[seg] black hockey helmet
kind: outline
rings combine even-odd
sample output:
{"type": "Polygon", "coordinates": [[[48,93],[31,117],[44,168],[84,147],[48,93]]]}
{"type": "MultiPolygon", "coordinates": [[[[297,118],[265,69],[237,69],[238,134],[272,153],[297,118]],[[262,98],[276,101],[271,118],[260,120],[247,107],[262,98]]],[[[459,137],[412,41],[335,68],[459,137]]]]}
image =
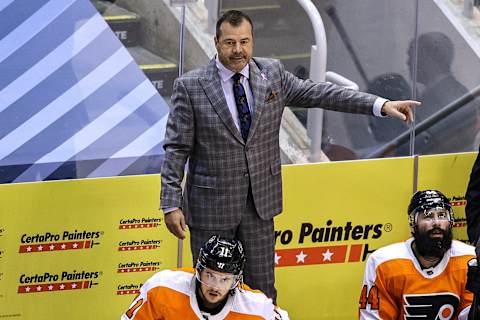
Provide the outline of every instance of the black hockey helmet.
{"type": "Polygon", "coordinates": [[[417,191],[412,197],[410,203],[408,207],[408,211],[410,227],[412,228],[416,225],[418,213],[423,212],[427,210],[434,209],[444,209],[449,212],[450,220],[450,224],[453,225],[453,213],[451,205],[449,200],[444,194],[437,190],[423,190],[421,191],[417,191]]]}
{"type": "Polygon", "coordinates": [[[242,244],[239,240],[233,239],[229,239],[214,235],[206,242],[200,250],[196,266],[196,270],[200,271],[207,268],[220,272],[228,273],[240,276],[243,272],[245,261],[245,257],[242,244]]]}

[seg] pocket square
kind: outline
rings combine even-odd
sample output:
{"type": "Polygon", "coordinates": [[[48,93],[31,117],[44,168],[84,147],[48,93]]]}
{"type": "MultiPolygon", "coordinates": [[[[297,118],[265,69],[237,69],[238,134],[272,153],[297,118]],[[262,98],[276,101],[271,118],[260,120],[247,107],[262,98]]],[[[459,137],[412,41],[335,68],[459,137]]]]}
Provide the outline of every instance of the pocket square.
{"type": "Polygon", "coordinates": [[[265,101],[265,102],[269,102],[275,99],[276,99],[276,98],[278,94],[278,92],[274,91],[272,91],[269,95],[265,101]]]}

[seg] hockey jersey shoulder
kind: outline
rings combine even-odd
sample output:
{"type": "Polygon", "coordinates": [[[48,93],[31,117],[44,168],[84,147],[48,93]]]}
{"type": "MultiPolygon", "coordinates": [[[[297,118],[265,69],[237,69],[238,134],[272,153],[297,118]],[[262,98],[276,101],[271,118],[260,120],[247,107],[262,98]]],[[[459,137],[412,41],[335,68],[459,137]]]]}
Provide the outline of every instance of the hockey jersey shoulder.
{"type": "Polygon", "coordinates": [[[473,246],[469,245],[457,240],[453,240],[452,242],[451,251],[451,255],[452,257],[465,256],[475,256],[475,249],[473,246]]]}
{"type": "Polygon", "coordinates": [[[192,279],[194,275],[193,269],[167,269],[156,273],[144,283],[143,287],[148,291],[154,288],[159,287],[164,287],[189,295],[190,288],[192,279]]]}
{"type": "Polygon", "coordinates": [[[253,290],[245,286],[244,285],[243,289],[235,289],[239,291],[236,293],[234,303],[232,307],[232,311],[238,313],[246,315],[257,316],[261,316],[267,319],[273,319],[275,307],[271,299],[266,296],[262,292],[257,290],[253,290]]]}
{"type": "Polygon", "coordinates": [[[372,253],[368,259],[369,264],[374,264],[372,265],[377,266],[383,263],[393,260],[402,259],[406,259],[411,260],[411,255],[409,249],[408,251],[408,246],[411,245],[411,238],[409,240],[388,245],[384,247],[378,249],[372,253]]]}

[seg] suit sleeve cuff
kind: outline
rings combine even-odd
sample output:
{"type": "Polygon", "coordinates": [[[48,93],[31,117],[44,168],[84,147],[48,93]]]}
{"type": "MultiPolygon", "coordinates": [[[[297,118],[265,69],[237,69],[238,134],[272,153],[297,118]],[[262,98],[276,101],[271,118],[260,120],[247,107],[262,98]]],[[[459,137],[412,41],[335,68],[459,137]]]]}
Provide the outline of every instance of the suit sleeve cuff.
{"type": "Polygon", "coordinates": [[[379,97],[375,100],[375,101],[373,105],[373,114],[378,117],[386,117],[386,115],[382,115],[381,110],[385,102],[389,101],[389,100],[379,97]]]}

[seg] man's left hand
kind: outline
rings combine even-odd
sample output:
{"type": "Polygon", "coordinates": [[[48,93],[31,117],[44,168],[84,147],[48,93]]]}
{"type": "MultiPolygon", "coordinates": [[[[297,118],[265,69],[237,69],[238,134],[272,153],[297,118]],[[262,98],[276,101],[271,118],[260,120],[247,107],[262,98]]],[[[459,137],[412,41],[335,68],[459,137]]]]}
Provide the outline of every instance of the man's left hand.
{"type": "Polygon", "coordinates": [[[382,114],[388,115],[388,116],[402,120],[406,122],[410,123],[414,121],[413,113],[412,109],[420,105],[421,103],[417,101],[411,100],[403,100],[401,101],[389,101],[385,102],[381,109],[382,114]]]}

